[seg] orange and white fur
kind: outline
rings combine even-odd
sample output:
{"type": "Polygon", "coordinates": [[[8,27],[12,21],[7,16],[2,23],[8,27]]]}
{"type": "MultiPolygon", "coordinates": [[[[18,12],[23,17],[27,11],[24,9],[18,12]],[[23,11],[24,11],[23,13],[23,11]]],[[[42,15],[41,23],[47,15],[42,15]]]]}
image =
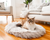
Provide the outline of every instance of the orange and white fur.
{"type": "Polygon", "coordinates": [[[23,26],[23,28],[30,30],[32,30],[32,31],[36,28],[35,23],[35,18],[36,17],[32,18],[27,17],[26,21],[23,26]]]}

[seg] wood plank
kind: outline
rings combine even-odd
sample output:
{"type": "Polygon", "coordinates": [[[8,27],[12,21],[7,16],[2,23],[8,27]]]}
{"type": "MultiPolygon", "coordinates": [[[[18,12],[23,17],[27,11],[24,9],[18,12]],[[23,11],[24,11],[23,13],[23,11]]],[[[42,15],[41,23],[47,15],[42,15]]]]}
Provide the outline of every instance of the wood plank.
{"type": "MultiPolygon", "coordinates": [[[[37,38],[34,39],[34,38],[33,39],[22,39],[22,38],[16,37],[14,35],[12,35],[5,32],[4,30],[5,29],[6,24],[0,24],[0,36],[2,36],[0,37],[1,39],[3,38],[3,39],[5,39],[5,40],[50,40],[50,26],[47,25],[43,25],[43,24],[38,24],[42,26],[46,29],[46,34],[44,36],[37,38]],[[1,37],[3,37],[1,38],[1,37]]],[[[16,21],[17,22],[17,21],[21,21],[21,19],[15,19],[14,23],[16,21]]]]}
{"type": "Polygon", "coordinates": [[[0,40],[5,40],[1,37],[0,35],[0,40]]]}

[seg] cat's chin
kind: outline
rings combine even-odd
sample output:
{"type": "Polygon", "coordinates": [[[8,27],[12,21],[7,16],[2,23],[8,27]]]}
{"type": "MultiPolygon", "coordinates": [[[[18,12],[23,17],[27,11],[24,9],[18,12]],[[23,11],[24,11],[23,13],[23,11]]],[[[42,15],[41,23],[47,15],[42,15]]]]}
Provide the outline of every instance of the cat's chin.
{"type": "Polygon", "coordinates": [[[30,23],[28,24],[32,24],[34,23],[30,23]]]}
{"type": "Polygon", "coordinates": [[[28,23],[31,25],[32,24],[36,24],[34,23],[28,23]]]}

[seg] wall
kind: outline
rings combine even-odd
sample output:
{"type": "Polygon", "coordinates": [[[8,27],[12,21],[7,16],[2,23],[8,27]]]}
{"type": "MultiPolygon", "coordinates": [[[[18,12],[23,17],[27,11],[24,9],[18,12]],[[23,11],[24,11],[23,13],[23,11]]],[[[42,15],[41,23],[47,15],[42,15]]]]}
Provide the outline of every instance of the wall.
{"type": "Polygon", "coordinates": [[[40,5],[42,2],[42,0],[33,0],[32,4],[33,2],[33,5],[40,5]]]}
{"type": "Polygon", "coordinates": [[[15,0],[11,0],[11,4],[13,7],[13,13],[15,19],[16,16],[16,9],[15,4],[15,0]]]}
{"type": "MultiPolygon", "coordinates": [[[[11,4],[13,7],[13,12],[14,18],[19,18],[22,10],[25,6],[23,2],[25,1],[23,0],[11,0],[11,4]]],[[[41,0],[33,0],[33,4],[37,5],[38,3],[38,5],[41,4],[41,0]]]]}
{"type": "Polygon", "coordinates": [[[23,2],[25,1],[22,0],[11,0],[11,5],[13,6],[13,10],[14,18],[19,18],[20,17],[21,11],[24,7],[25,6],[23,2]]]}

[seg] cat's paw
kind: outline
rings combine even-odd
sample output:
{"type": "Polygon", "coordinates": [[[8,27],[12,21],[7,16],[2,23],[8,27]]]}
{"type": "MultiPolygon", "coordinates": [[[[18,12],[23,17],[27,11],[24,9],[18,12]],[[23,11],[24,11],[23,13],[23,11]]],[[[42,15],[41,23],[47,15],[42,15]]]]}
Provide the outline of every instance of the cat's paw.
{"type": "Polygon", "coordinates": [[[23,28],[28,30],[28,28],[27,27],[23,27],[23,28]]]}

